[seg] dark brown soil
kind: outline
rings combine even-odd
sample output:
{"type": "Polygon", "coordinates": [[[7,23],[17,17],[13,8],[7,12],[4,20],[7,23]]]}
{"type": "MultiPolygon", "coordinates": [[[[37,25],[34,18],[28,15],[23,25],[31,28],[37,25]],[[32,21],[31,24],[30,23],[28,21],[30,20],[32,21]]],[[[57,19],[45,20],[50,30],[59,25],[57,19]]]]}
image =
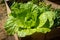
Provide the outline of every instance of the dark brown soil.
{"type": "Polygon", "coordinates": [[[48,0],[50,1],[60,5],[60,0],[48,0]]]}
{"type": "Polygon", "coordinates": [[[56,8],[54,9],[59,8],[60,10],[60,0],[50,0],[46,1],[46,4],[52,4],[52,8],[56,8]]]}

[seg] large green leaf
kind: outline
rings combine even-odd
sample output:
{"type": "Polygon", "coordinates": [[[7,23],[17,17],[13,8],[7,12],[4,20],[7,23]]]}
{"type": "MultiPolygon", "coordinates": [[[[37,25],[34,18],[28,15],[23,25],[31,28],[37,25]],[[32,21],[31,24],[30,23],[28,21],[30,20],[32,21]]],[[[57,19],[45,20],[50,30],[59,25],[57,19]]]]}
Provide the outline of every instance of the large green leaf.
{"type": "Polygon", "coordinates": [[[37,27],[42,27],[46,22],[47,21],[47,17],[45,13],[42,13],[39,18],[40,22],[39,21],[39,26],[37,27]]]}
{"type": "Polygon", "coordinates": [[[37,32],[46,33],[51,31],[51,29],[47,28],[39,28],[38,26],[37,31],[37,32]]]}
{"type": "Polygon", "coordinates": [[[55,17],[55,12],[50,11],[46,11],[48,12],[45,12],[50,24],[49,28],[50,27],[51,28],[53,26],[55,17]]]}
{"type": "Polygon", "coordinates": [[[28,29],[24,30],[18,31],[18,36],[23,37],[25,37],[27,35],[31,35],[36,32],[36,29],[28,29]]]}

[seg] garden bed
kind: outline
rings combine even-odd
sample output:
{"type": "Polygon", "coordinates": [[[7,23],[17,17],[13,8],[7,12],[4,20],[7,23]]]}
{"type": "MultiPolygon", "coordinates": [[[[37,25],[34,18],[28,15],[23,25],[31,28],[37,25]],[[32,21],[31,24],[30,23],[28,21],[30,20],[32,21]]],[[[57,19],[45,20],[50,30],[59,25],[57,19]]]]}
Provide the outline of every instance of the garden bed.
{"type": "MultiPolygon", "coordinates": [[[[19,38],[19,40],[30,40],[28,39],[33,40],[56,40],[54,39],[58,37],[59,38],[60,38],[60,34],[59,31],[60,33],[60,28],[56,28],[52,29],[52,31],[46,34],[38,33],[33,34],[33,35],[22,38],[19,38]]],[[[52,4],[53,6],[51,7],[56,8],[60,8],[60,5],[47,1],[45,2],[48,4],[52,4]],[[57,7],[57,5],[58,5],[58,6],[57,7]]],[[[8,40],[15,40],[17,39],[13,36],[9,36],[5,39],[8,40]]],[[[9,6],[7,4],[7,13],[11,12],[9,6]]]]}

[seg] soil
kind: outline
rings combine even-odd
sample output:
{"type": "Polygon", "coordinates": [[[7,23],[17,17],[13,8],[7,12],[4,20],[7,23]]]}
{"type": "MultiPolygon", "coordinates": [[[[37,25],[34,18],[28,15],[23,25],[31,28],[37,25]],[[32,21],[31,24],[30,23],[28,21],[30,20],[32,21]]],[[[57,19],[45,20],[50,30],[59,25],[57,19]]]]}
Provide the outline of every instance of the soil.
{"type": "Polygon", "coordinates": [[[51,4],[53,9],[54,7],[56,10],[56,8],[60,9],[60,0],[47,0],[49,1],[46,0],[46,4],[51,4]]]}
{"type": "Polygon", "coordinates": [[[60,5],[60,0],[48,0],[55,3],[59,5],[60,5]]]}
{"type": "Polygon", "coordinates": [[[6,37],[6,34],[4,28],[4,23],[6,19],[6,13],[7,15],[5,3],[0,3],[0,40],[6,37]]]}

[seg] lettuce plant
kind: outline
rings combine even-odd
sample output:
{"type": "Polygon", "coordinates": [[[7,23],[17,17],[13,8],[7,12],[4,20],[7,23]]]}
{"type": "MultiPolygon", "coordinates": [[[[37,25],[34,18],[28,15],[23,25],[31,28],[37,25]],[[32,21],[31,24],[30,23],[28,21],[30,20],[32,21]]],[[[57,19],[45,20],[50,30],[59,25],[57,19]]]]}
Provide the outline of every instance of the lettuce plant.
{"type": "Polygon", "coordinates": [[[51,27],[52,27],[54,23],[55,17],[56,12],[55,11],[51,9],[51,5],[47,5],[43,3],[39,3],[41,4],[39,6],[33,3],[34,2],[21,3],[14,2],[11,7],[11,12],[12,13],[8,14],[8,18],[5,24],[5,29],[9,35],[12,35],[16,33],[19,37],[24,37],[28,35],[31,35],[36,32],[46,33],[51,31],[51,27]]]}

